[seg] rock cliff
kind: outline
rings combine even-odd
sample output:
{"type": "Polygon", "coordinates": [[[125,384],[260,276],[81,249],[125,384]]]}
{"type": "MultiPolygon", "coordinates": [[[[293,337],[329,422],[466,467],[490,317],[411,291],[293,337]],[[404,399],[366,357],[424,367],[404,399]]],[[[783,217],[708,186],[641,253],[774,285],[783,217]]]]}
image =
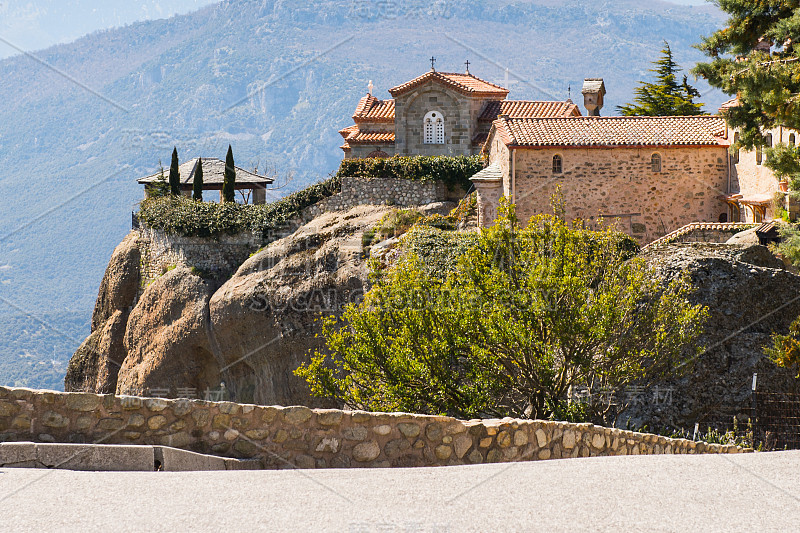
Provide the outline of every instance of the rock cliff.
{"type": "Polygon", "coordinates": [[[661,384],[661,391],[669,391],[669,401],[654,402],[650,396],[623,416],[630,416],[638,423],[691,428],[697,421],[703,431],[710,425],[730,423],[734,414],[749,414],[752,378],[753,373],[758,373],[758,390],[779,392],[800,391],[793,373],[777,367],[762,354],[773,332],[786,333],[792,320],[800,314],[800,277],[785,269],[783,263],[764,246],[749,244],[723,244],[689,243],[663,246],[645,253],[644,257],[665,282],[686,271],[695,290],[692,300],[708,307],[710,316],[700,341],[703,351],[689,366],[690,372],[681,379],[661,384]]]}
{"type": "Polygon", "coordinates": [[[374,226],[391,207],[360,206],[345,212],[323,214],[298,229],[294,234],[265,246],[246,261],[231,278],[223,282],[202,278],[190,268],[179,266],[163,274],[139,292],[139,254],[136,246],[137,232],[130,234],[114,253],[101,286],[91,334],[72,358],[65,383],[66,391],[115,392],[119,394],[153,394],[202,397],[209,391],[235,401],[290,405],[294,404],[321,405],[325,403],[310,397],[306,384],[292,373],[314,348],[321,345],[319,317],[339,312],[346,303],[359,300],[367,286],[368,271],[363,239],[364,232],[374,226]]]}

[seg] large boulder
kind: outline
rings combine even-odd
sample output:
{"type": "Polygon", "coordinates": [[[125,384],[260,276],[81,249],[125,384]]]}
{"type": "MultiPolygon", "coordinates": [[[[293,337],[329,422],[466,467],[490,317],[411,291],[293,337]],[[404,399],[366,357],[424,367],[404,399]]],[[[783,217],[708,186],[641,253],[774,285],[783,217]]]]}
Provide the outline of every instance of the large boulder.
{"type": "Polygon", "coordinates": [[[129,317],[124,340],[127,356],[119,372],[116,394],[143,395],[153,395],[157,390],[159,395],[172,396],[199,395],[208,390],[217,390],[220,384],[219,370],[208,332],[208,301],[213,291],[213,285],[192,272],[189,268],[179,266],[156,279],[146,288],[129,317]]]}
{"type": "Polygon", "coordinates": [[[783,269],[783,264],[765,246],[691,243],[665,246],[646,252],[644,257],[665,282],[687,272],[695,291],[691,297],[693,302],[707,306],[710,316],[699,344],[704,348],[688,367],[690,372],[682,378],[670,380],[659,385],[662,392],[669,391],[669,396],[662,394],[661,401],[653,401],[650,397],[622,416],[653,426],[693,427],[697,421],[703,430],[708,425],[730,423],[734,414],[750,412],[752,374],[758,373],[759,390],[778,392],[799,392],[800,388],[794,374],[773,364],[763,353],[774,332],[786,333],[790,324],[800,313],[800,277],[783,269]]]}
{"type": "Polygon", "coordinates": [[[367,256],[364,246],[364,232],[376,224],[390,209],[376,206],[359,206],[347,212],[327,213],[313,220],[288,237],[272,243],[244,263],[235,275],[214,294],[210,302],[210,316],[213,334],[220,354],[220,369],[228,390],[237,401],[289,405],[295,404],[322,405],[320,400],[312,398],[304,381],[292,374],[300,364],[308,360],[309,352],[322,346],[320,318],[327,315],[337,315],[346,304],[360,300],[368,284],[367,256]]]}
{"type": "Polygon", "coordinates": [[[113,253],[102,281],[92,318],[91,333],[78,349],[70,361],[65,378],[65,391],[84,391],[102,393],[113,393],[116,388],[118,372],[126,356],[124,338],[128,316],[140,287],[140,252],[137,244],[138,232],[133,231],[119,244],[113,253]]]}

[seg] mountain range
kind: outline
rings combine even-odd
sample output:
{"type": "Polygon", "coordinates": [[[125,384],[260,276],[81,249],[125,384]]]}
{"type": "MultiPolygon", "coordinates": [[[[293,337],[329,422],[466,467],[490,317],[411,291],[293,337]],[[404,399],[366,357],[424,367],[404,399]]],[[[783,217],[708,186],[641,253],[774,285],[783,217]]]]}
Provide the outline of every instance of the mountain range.
{"type": "MultiPolygon", "coordinates": [[[[681,6],[664,2],[557,0],[229,0],[186,14],[92,33],[71,43],[0,60],[0,264],[0,384],[61,389],[66,362],[87,333],[97,288],[112,250],[130,229],[131,215],[143,193],[135,179],[155,172],[177,146],[182,161],[197,156],[223,158],[228,145],[232,145],[237,165],[274,175],[278,186],[269,195],[275,199],[335,172],[342,155],[338,130],[350,124],[354,107],[372,80],[378,97],[388,97],[387,89],[426,72],[434,55],[438,70],[461,72],[469,59],[472,74],[508,87],[511,99],[579,99],[584,77],[604,77],[608,91],[604,114],[615,114],[615,106],[628,102],[636,83],[645,78],[666,39],[679,63],[690,69],[703,55],[692,46],[724,23],[724,17],[714,6],[681,6]]],[[[727,96],[699,84],[707,110],[713,111],[727,96]]]]}

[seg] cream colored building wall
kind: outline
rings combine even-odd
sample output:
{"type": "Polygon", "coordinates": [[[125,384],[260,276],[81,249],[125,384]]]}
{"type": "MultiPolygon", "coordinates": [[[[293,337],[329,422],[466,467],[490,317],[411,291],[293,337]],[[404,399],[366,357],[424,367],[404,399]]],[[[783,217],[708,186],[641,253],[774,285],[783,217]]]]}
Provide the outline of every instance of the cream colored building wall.
{"type": "MultiPolygon", "coordinates": [[[[766,160],[766,154],[762,153],[762,161],[760,165],[757,161],[757,150],[743,150],[738,151],[738,163],[732,164],[731,189],[731,194],[741,194],[745,199],[767,195],[774,197],[780,190],[778,181],[773,172],[763,164],[766,160]]],[[[772,134],[773,146],[779,143],[789,144],[790,135],[794,134],[796,142],[800,141],[800,133],[779,126],[767,132],[772,134]]],[[[748,208],[741,208],[741,222],[753,222],[753,211],[748,208]]],[[[767,206],[765,219],[770,220],[776,216],[774,206],[771,204],[767,206]]],[[[732,141],[736,133],[730,129],[729,137],[732,141]]],[[[731,161],[736,161],[734,156],[731,161]]]]}
{"type": "Polygon", "coordinates": [[[638,239],[644,245],[688,223],[702,221],[717,222],[722,213],[727,213],[727,205],[719,197],[727,193],[728,167],[727,147],[716,147],[621,148],[553,148],[516,150],[516,191],[506,191],[516,195],[517,214],[523,222],[535,214],[552,213],[551,198],[560,184],[565,200],[568,220],[581,219],[595,226],[602,220],[606,223],[616,223],[619,229],[638,239]],[[559,154],[563,159],[563,174],[554,174],[552,168],[553,156],[559,154]],[[661,173],[651,171],[651,155],[659,153],[662,159],[661,173]]]}

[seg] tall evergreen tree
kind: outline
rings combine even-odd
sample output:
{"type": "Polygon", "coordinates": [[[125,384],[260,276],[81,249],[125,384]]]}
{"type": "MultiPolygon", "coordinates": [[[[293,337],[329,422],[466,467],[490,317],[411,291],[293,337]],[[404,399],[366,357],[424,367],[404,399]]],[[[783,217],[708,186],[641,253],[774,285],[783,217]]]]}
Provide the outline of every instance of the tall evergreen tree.
{"type": "Polygon", "coordinates": [[[174,147],[170,168],[169,175],[169,179],[170,191],[171,195],[176,196],[180,194],[180,177],[178,155],[176,146],[174,147]]]}
{"type": "Polygon", "coordinates": [[[224,202],[235,202],[235,186],[236,174],[234,160],[231,146],[229,146],[226,159],[222,192],[224,202]]]}
{"type": "Polygon", "coordinates": [[[726,27],[706,38],[698,47],[711,58],[711,62],[698,64],[694,72],[708,80],[710,85],[738,98],[739,104],[726,110],[725,114],[731,127],[740,129],[740,146],[748,149],[766,144],[761,132],[779,125],[792,129],[800,129],[800,45],[797,41],[800,34],[800,2],[796,0],[715,0],[719,7],[730,15],[726,27]]]}
{"type": "Polygon", "coordinates": [[[655,83],[640,82],[640,86],[635,91],[634,103],[617,107],[624,116],[678,116],[703,114],[702,103],[695,103],[693,99],[700,96],[700,92],[688,83],[687,75],[683,76],[682,82],[678,82],[678,77],[681,69],[674,59],[669,45],[665,40],[661,58],[652,63],[657,67],[649,71],[656,74],[657,79],[655,83]]]}
{"type": "Polygon", "coordinates": [[[202,159],[200,158],[198,159],[197,168],[194,176],[193,183],[193,199],[199,201],[203,201],[203,176],[202,159]]]}

